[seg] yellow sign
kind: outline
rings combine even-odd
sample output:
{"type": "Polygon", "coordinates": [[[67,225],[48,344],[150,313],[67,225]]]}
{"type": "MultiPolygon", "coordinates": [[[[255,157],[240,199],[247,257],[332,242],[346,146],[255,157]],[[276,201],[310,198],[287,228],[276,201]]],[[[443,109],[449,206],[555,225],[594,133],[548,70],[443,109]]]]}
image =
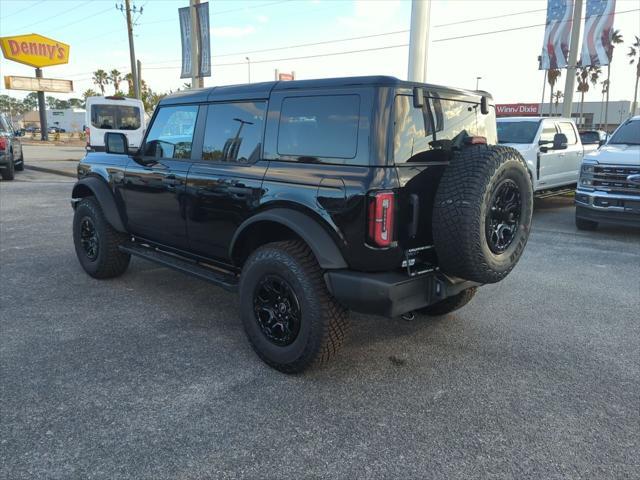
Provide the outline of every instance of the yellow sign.
{"type": "Polygon", "coordinates": [[[10,37],[0,37],[0,46],[6,59],[11,60],[37,68],[68,63],[70,46],[66,44],[37,34],[29,34],[10,37]]]}

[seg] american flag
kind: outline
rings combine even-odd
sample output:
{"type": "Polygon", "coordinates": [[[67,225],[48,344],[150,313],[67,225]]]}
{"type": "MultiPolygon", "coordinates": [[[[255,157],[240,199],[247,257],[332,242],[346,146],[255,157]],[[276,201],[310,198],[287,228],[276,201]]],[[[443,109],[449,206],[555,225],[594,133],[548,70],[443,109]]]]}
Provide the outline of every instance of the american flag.
{"type": "Polygon", "coordinates": [[[546,70],[551,69],[566,68],[568,64],[569,41],[572,28],[572,17],[574,4],[574,0],[548,0],[545,34],[540,65],[540,69],[546,70]]]}
{"type": "Polygon", "coordinates": [[[611,35],[612,36],[615,6],[615,0],[587,0],[585,28],[582,45],[581,62],[581,66],[596,66],[607,65],[610,63],[612,50],[611,35]]]}

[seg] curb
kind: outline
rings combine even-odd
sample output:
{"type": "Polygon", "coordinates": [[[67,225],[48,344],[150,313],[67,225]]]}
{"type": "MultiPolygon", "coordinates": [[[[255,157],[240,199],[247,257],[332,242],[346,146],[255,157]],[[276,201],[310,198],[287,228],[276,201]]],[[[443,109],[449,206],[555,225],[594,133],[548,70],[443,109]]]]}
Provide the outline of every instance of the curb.
{"type": "Polygon", "coordinates": [[[25,169],[43,172],[57,175],[69,177],[73,178],[77,178],[77,174],[66,171],[43,167],[30,165],[24,165],[25,169]]]}

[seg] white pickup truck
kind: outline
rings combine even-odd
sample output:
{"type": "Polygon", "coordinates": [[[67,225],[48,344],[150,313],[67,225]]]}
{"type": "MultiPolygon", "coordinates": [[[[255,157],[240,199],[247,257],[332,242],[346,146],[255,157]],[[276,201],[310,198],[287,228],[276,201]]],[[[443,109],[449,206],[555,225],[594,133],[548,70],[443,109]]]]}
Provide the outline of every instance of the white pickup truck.
{"type": "Polygon", "coordinates": [[[574,120],[558,117],[507,117],[497,119],[498,143],[516,148],[524,157],[531,175],[535,195],[539,197],[549,196],[574,190],[578,180],[580,166],[584,155],[584,150],[574,120]]]}

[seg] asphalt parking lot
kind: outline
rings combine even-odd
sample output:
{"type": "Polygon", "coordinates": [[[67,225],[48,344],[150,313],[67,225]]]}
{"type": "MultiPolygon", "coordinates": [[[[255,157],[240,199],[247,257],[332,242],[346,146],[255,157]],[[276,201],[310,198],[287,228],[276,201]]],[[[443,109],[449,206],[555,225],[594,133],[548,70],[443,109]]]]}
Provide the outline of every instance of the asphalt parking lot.
{"type": "Polygon", "coordinates": [[[352,314],[351,338],[330,366],[298,376],[285,376],[264,365],[249,347],[237,317],[237,297],[207,284],[135,258],[124,277],[100,282],[85,275],[76,260],[71,237],[70,178],[27,169],[12,182],[0,182],[0,477],[9,479],[128,478],[518,478],[640,478],[640,231],[610,226],[594,232],[578,232],[573,225],[572,199],[556,198],[537,202],[532,235],[521,263],[504,282],[482,288],[471,304],[446,318],[418,318],[412,322],[352,314]]]}

